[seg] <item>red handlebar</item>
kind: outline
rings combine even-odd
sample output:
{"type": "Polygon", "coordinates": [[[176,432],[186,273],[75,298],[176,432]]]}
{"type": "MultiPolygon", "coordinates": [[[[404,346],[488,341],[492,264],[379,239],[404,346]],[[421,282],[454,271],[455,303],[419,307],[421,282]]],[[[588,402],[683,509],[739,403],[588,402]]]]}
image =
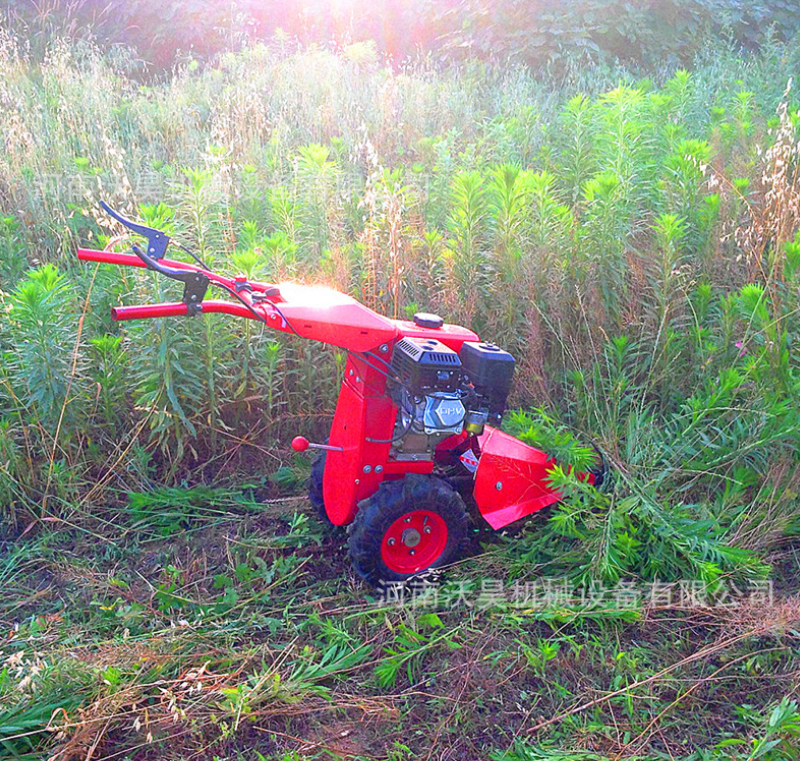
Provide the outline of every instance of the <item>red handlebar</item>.
{"type": "MultiPolygon", "coordinates": [[[[183,301],[152,305],[120,306],[111,308],[112,320],[121,321],[148,318],[188,315],[188,307],[183,301]]],[[[86,249],[78,249],[77,255],[79,260],[133,266],[142,268],[147,265],[136,255],[86,249]]],[[[202,313],[224,313],[253,320],[254,315],[244,304],[220,300],[204,300],[199,306],[202,313]]],[[[198,272],[206,276],[214,282],[220,283],[228,288],[236,288],[236,280],[207,272],[192,264],[173,260],[163,259],[162,262],[170,268],[198,272]]],[[[247,284],[254,290],[263,292],[275,287],[270,284],[251,282],[247,284]]],[[[258,305],[254,305],[255,310],[264,313],[258,305]]],[[[281,300],[278,294],[274,299],[281,300]]]]}
{"type": "MultiPolygon", "coordinates": [[[[145,263],[136,255],[86,249],[78,249],[77,254],[78,259],[84,261],[91,261],[114,264],[141,267],[146,267],[145,263]]],[[[197,266],[178,261],[169,260],[169,266],[176,269],[183,269],[200,271],[197,266]]]]}
{"type": "MultiPolygon", "coordinates": [[[[167,303],[150,305],[120,306],[112,307],[111,314],[114,321],[124,321],[137,319],[187,315],[187,304],[180,302],[167,303]]],[[[205,300],[199,305],[201,313],[222,313],[229,314],[239,317],[253,319],[254,315],[244,305],[222,300],[205,300]]],[[[270,325],[279,330],[279,326],[270,325]]]]}
{"type": "Polygon", "coordinates": [[[111,316],[113,321],[124,321],[137,319],[187,315],[187,304],[180,302],[168,303],[148,305],[124,306],[116,306],[111,308],[111,316]]]}
{"type": "MultiPolygon", "coordinates": [[[[272,329],[358,352],[374,350],[383,345],[389,346],[398,336],[399,323],[382,316],[345,294],[325,287],[288,283],[277,285],[218,275],[195,265],[163,258],[157,261],[165,268],[195,272],[237,297],[240,301],[202,299],[192,305],[192,313],[223,313],[247,319],[259,319],[272,329]]],[[[147,318],[188,315],[190,309],[183,301],[162,304],[127,306],[117,306],[112,309],[112,319],[119,321],[147,318]]],[[[146,264],[136,255],[84,249],[78,249],[79,260],[140,267],[146,264]]],[[[478,340],[474,333],[458,328],[467,340],[478,340]]]]}
{"type": "MultiPolygon", "coordinates": [[[[145,263],[136,255],[86,249],[78,249],[77,256],[79,260],[131,266],[142,268],[146,267],[145,263]]],[[[175,260],[163,259],[159,262],[172,269],[177,269],[200,273],[208,277],[212,283],[217,283],[233,289],[237,286],[237,279],[220,275],[205,270],[193,264],[175,260]]],[[[269,300],[276,303],[284,300],[274,284],[255,281],[247,281],[248,286],[253,292],[269,293],[269,300]]]]}

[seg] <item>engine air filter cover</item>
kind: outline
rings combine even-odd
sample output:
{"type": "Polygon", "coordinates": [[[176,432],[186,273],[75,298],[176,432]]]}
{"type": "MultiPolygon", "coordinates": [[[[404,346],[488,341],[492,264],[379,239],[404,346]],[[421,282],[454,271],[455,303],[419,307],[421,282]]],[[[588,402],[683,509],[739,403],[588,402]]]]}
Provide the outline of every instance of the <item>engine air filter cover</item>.
{"type": "Polygon", "coordinates": [[[432,392],[456,391],[461,377],[461,361],[458,354],[438,340],[406,337],[394,346],[391,363],[392,369],[405,387],[415,395],[422,395],[432,392]]]}

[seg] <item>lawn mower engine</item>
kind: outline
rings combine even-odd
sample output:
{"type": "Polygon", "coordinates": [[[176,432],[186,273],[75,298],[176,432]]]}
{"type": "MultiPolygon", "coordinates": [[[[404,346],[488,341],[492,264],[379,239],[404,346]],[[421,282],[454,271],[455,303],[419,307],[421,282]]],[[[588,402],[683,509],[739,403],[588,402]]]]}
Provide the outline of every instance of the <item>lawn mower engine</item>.
{"type": "Polygon", "coordinates": [[[436,339],[405,337],[395,344],[391,364],[396,379],[390,383],[390,394],[398,409],[390,456],[397,461],[433,460],[440,441],[463,432],[477,436],[483,434],[487,422],[497,426],[502,418],[514,373],[515,361],[512,355],[490,343],[464,342],[459,354],[436,339]]]}

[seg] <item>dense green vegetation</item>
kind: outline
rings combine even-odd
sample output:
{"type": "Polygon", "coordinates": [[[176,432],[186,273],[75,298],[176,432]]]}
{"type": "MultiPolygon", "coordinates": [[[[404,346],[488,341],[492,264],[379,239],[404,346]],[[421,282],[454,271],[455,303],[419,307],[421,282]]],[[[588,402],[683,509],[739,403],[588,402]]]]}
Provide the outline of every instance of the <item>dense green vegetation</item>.
{"type": "Polygon", "coordinates": [[[141,76],[161,73],[188,56],[208,59],[218,52],[239,49],[276,36],[284,47],[311,43],[344,45],[368,41],[397,64],[424,52],[439,61],[483,60],[524,62],[557,71],[570,62],[624,62],[659,66],[666,61],[687,63],[713,38],[753,51],[776,41],[788,42],[800,29],[800,22],[794,0],[528,0],[341,0],[169,0],[127,0],[123,4],[102,0],[36,0],[9,0],[0,11],[35,51],[43,51],[54,34],[68,33],[71,37],[95,41],[107,49],[128,50],[127,66],[141,76]]]}
{"type": "Polygon", "coordinates": [[[606,58],[593,64],[563,58],[555,81],[516,63],[473,58],[444,68],[427,56],[391,68],[366,40],[336,48],[289,45],[282,36],[222,54],[209,65],[186,59],[162,83],[134,78],[126,55],[79,40],[41,38],[42,54],[0,30],[0,555],[0,745],[10,757],[57,758],[439,758],[450,749],[465,759],[797,759],[797,588],[800,290],[800,118],[791,79],[800,73],[800,48],[773,38],[752,54],[718,36],[684,69],[670,63],[632,71],[606,58]],[[77,263],[75,245],[106,243],[117,231],[100,212],[99,199],[167,230],[223,272],[331,283],[391,316],[431,308],[509,348],[520,360],[509,427],[570,463],[586,455],[579,442],[596,442],[616,473],[601,491],[554,472],[569,498],[506,537],[475,534],[475,556],[451,572],[445,585],[399,607],[384,603],[347,576],[341,539],[324,534],[299,491],[308,466],[288,453],[287,440],[297,432],[324,437],[344,357],[340,353],[219,316],[125,325],[110,322],[110,305],[164,299],[173,288],[145,273],[77,263]],[[538,583],[548,605],[523,604],[511,592],[538,583]],[[658,601],[643,591],[668,581],[681,593],[658,601]]]}

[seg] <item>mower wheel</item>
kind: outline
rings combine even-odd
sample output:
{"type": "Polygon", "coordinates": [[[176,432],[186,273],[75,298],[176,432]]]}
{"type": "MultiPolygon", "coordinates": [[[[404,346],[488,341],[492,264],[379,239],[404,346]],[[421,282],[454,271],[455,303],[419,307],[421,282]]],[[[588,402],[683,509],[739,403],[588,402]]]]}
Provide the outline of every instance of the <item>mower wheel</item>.
{"type": "Polygon", "coordinates": [[[308,481],[308,498],[316,513],[320,521],[328,528],[335,528],[335,526],[328,517],[326,511],[323,498],[323,478],[326,462],[327,450],[318,450],[315,454],[311,462],[310,475],[308,481]]]}
{"type": "Polygon", "coordinates": [[[431,476],[409,474],[402,479],[384,482],[375,494],[360,503],[358,511],[349,529],[349,553],[352,565],[357,574],[374,586],[386,581],[403,581],[429,570],[448,565],[461,557],[468,539],[469,518],[461,495],[441,479],[431,476]]]}

